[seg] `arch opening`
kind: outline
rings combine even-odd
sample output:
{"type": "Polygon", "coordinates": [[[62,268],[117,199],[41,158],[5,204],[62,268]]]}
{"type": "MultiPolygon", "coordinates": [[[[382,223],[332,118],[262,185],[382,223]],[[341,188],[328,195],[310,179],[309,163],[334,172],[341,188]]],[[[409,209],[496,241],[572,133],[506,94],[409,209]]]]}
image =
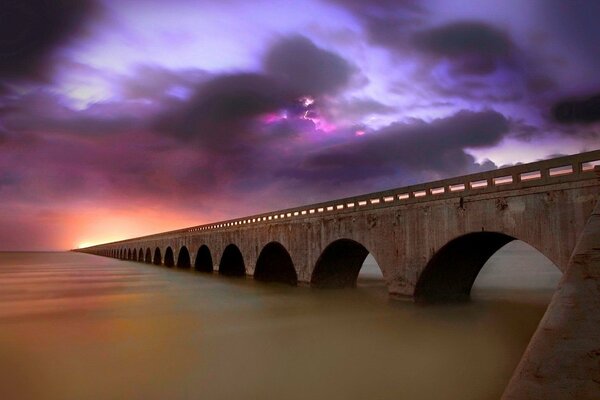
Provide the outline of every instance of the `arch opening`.
{"type": "Polygon", "coordinates": [[[161,265],[162,263],[162,257],[161,253],[160,248],[157,247],[154,252],[153,263],[155,265],[161,265]]]}
{"type": "Polygon", "coordinates": [[[562,271],[549,259],[536,249],[525,242],[518,240],[514,240],[505,245],[492,255],[484,265],[474,281],[471,291],[471,300],[476,301],[507,301],[515,303],[545,306],[549,304],[562,276],[562,271]]]}
{"type": "Polygon", "coordinates": [[[476,278],[483,266],[494,253],[507,244],[516,239],[505,234],[493,232],[475,232],[461,236],[450,241],[434,254],[419,277],[414,294],[415,300],[423,302],[467,301],[470,297],[471,289],[476,278]]]}
{"type": "Polygon", "coordinates": [[[333,288],[356,287],[359,273],[369,252],[363,245],[353,240],[347,239],[339,239],[329,244],[323,251],[319,257],[316,264],[311,277],[311,286],[319,288],[333,288]]]}
{"type": "Polygon", "coordinates": [[[212,272],[214,266],[210,250],[206,245],[202,245],[199,249],[196,256],[194,266],[195,270],[203,272],[212,272]]]}
{"type": "Polygon", "coordinates": [[[151,264],[152,262],[152,256],[151,249],[149,248],[147,248],[145,255],[145,263],[151,264]]]}
{"type": "Polygon", "coordinates": [[[134,249],[132,253],[132,259],[133,261],[137,261],[138,257],[137,256],[137,249],[134,249]]]}
{"type": "Polygon", "coordinates": [[[143,248],[140,248],[138,252],[138,260],[139,262],[143,262],[145,261],[144,256],[143,248]]]}
{"type": "Polygon", "coordinates": [[[293,262],[289,253],[283,245],[277,242],[269,242],[262,250],[258,258],[254,274],[256,280],[268,282],[278,282],[296,286],[298,281],[296,271],[294,267],[293,262]]]}
{"type": "Polygon", "coordinates": [[[164,265],[167,267],[174,267],[175,263],[174,260],[174,256],[172,248],[169,245],[165,251],[164,261],[164,265]]]}
{"type": "Polygon", "coordinates": [[[180,268],[189,269],[191,266],[191,264],[189,252],[186,246],[182,246],[180,250],[179,251],[177,261],[177,267],[180,268]]]}
{"type": "Polygon", "coordinates": [[[229,244],[225,249],[221,258],[219,266],[219,273],[223,275],[230,276],[245,276],[245,266],[242,254],[238,247],[233,244],[229,244]]]}
{"type": "Polygon", "coordinates": [[[132,254],[131,249],[128,249],[127,252],[126,258],[127,260],[131,260],[132,258],[132,254]]]}

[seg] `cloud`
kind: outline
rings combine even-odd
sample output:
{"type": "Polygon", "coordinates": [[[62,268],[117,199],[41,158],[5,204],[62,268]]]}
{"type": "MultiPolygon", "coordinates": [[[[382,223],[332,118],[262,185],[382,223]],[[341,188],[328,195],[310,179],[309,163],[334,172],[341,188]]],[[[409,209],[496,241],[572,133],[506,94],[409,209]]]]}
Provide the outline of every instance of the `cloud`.
{"type": "Polygon", "coordinates": [[[580,99],[568,99],[557,102],[552,108],[552,115],[556,121],[562,124],[573,124],[577,123],[588,124],[595,123],[600,121],[600,94],[589,97],[580,99]]]}
{"type": "Polygon", "coordinates": [[[136,67],[133,73],[120,78],[117,84],[119,92],[126,98],[131,99],[143,99],[156,100],[166,96],[185,98],[189,93],[194,88],[211,77],[209,72],[199,69],[173,70],[155,65],[141,65],[136,67]]]}
{"type": "Polygon", "coordinates": [[[499,29],[484,23],[475,21],[462,21],[451,23],[416,33],[413,38],[415,47],[435,58],[445,58],[455,63],[454,72],[465,74],[482,75],[491,73],[495,71],[499,63],[509,61],[513,50],[513,45],[511,39],[506,33],[499,29]]]}
{"type": "Polygon", "coordinates": [[[264,73],[241,72],[214,76],[196,87],[189,99],[176,104],[157,118],[156,127],[160,132],[217,152],[253,152],[268,141],[296,134],[289,128],[313,124],[306,120],[298,121],[310,109],[300,103],[303,97],[333,96],[350,84],[355,69],[344,58],[318,47],[310,40],[301,36],[283,37],[271,46],[264,56],[264,73]],[[278,124],[279,129],[262,129],[260,118],[266,115],[283,112],[287,117],[296,121],[278,124]]]}
{"type": "Polygon", "coordinates": [[[372,1],[364,0],[328,0],[347,9],[351,12],[361,21],[364,28],[371,43],[402,53],[407,49],[409,34],[424,23],[424,18],[428,13],[419,0],[376,0],[372,1]]]}
{"type": "Polygon", "coordinates": [[[276,80],[266,75],[251,73],[241,73],[215,77],[199,87],[190,99],[177,105],[158,118],[157,127],[162,132],[184,140],[191,141],[208,148],[223,150],[237,148],[236,143],[241,144],[253,138],[258,140],[252,127],[255,118],[263,114],[269,113],[291,105],[300,94],[282,85],[276,80]]]}
{"type": "Polygon", "coordinates": [[[382,103],[376,100],[369,98],[364,98],[352,97],[349,99],[335,99],[328,102],[326,113],[336,120],[348,120],[352,122],[358,122],[363,118],[370,115],[380,114],[391,114],[398,111],[396,108],[382,103]]]}
{"type": "Polygon", "coordinates": [[[317,96],[325,94],[333,94],[349,84],[354,70],[348,61],[334,53],[320,48],[304,36],[290,36],[279,41],[271,47],[265,56],[263,62],[265,71],[270,75],[282,81],[291,88],[303,95],[317,96]]]}
{"type": "MultiPolygon", "coordinates": [[[[435,176],[448,176],[465,174],[481,168],[464,149],[491,147],[499,143],[510,131],[510,121],[499,112],[491,111],[474,112],[462,111],[450,117],[436,120],[429,123],[418,121],[409,124],[403,123],[395,123],[369,134],[319,150],[305,158],[296,170],[288,169],[286,173],[297,178],[306,179],[323,180],[331,182],[349,182],[359,179],[376,179],[384,177],[406,178],[412,174],[427,172],[435,176]]],[[[492,163],[485,167],[493,167],[492,163]]]]}
{"type": "Polygon", "coordinates": [[[85,22],[88,18],[98,8],[93,0],[5,0],[2,4],[2,26],[0,30],[0,79],[43,79],[46,75],[50,58],[59,47],[74,39],[81,33],[85,22]]]}

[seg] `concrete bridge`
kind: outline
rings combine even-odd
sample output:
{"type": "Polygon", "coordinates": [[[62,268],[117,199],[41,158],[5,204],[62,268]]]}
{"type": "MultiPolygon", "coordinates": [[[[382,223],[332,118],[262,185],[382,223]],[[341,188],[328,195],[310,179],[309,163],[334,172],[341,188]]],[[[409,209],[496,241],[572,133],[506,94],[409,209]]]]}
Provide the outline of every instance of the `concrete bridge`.
{"type": "Polygon", "coordinates": [[[547,352],[554,354],[556,343],[532,350],[532,342],[504,398],[600,398],[600,270],[600,223],[591,221],[600,217],[600,206],[596,207],[600,192],[600,150],[380,192],[239,218],[105,244],[80,250],[88,253],[173,267],[187,268],[233,276],[253,275],[255,279],[293,284],[304,283],[316,287],[355,286],[359,271],[367,255],[371,253],[380,267],[390,295],[428,301],[467,299],[475,278],[486,261],[499,249],[510,241],[518,239],[531,245],[551,260],[561,271],[585,269],[586,273],[564,273],[559,292],[567,286],[570,294],[562,297],[557,293],[535,337],[554,337],[561,334],[558,325],[565,324],[575,342],[565,344],[567,354],[576,346],[586,354],[577,364],[544,372],[539,367],[547,352]],[[573,287],[585,300],[588,312],[578,317],[586,326],[583,332],[573,333],[564,308],[573,310],[573,287]],[[563,317],[557,326],[555,318],[547,319],[554,309],[560,309],[563,317]],[[574,261],[576,247],[587,256],[574,261]]]}

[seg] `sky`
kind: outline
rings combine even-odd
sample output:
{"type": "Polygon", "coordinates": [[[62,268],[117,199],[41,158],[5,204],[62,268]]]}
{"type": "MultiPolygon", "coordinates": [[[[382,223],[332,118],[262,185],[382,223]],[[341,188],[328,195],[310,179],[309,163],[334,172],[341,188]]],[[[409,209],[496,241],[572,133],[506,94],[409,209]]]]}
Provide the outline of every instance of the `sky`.
{"type": "Polygon", "coordinates": [[[600,148],[600,2],[581,0],[268,0],[4,0],[0,6],[0,250],[60,250],[101,243],[326,200],[407,185],[600,148]]]}

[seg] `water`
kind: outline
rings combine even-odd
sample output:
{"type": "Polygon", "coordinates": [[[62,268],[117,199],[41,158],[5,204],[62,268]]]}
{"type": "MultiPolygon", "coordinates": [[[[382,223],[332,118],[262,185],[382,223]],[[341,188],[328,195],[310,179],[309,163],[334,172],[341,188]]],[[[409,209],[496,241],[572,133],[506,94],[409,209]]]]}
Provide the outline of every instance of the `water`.
{"type": "Polygon", "coordinates": [[[502,250],[479,275],[473,301],[467,304],[422,306],[406,301],[390,301],[372,260],[366,264],[358,289],[324,290],[261,283],[248,279],[232,279],[81,254],[63,253],[0,253],[0,399],[345,399],[498,399],[544,312],[559,275],[551,269],[543,270],[549,262],[520,244],[502,250]],[[506,275],[524,270],[532,271],[517,282],[529,281],[536,284],[526,287],[505,288],[506,275]]]}

